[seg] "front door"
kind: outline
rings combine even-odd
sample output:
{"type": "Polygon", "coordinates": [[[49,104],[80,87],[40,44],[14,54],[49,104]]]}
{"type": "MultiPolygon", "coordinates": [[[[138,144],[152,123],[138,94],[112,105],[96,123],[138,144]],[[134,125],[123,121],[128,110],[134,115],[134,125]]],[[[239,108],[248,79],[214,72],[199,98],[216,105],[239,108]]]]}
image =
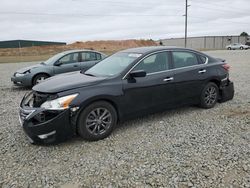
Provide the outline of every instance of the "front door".
{"type": "Polygon", "coordinates": [[[68,54],[59,59],[54,66],[54,73],[57,74],[69,72],[81,70],[81,68],[79,60],[79,53],[71,53],[69,54],[68,54]]]}
{"type": "Polygon", "coordinates": [[[174,90],[174,77],[173,79],[174,74],[171,69],[170,57],[170,53],[165,51],[166,52],[159,52],[151,55],[147,57],[138,64],[132,71],[143,70],[147,73],[146,77],[143,77],[131,79],[127,78],[128,79],[123,80],[123,84],[124,100],[122,101],[125,108],[129,111],[133,113],[153,110],[170,107],[174,102],[175,91],[174,90]]]}

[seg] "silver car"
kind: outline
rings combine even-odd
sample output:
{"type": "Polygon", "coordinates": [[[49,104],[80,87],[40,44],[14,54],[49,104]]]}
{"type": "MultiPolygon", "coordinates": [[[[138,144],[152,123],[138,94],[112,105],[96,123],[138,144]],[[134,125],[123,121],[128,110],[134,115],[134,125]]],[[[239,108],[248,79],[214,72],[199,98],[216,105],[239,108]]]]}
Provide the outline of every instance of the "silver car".
{"type": "Polygon", "coordinates": [[[240,49],[241,50],[245,49],[249,49],[249,47],[250,46],[239,43],[234,43],[229,45],[228,46],[227,44],[226,49],[231,50],[240,49]]]}
{"type": "Polygon", "coordinates": [[[31,86],[35,85],[49,77],[59,74],[68,72],[79,71],[81,70],[84,71],[88,70],[91,67],[98,63],[98,62],[106,57],[106,55],[100,52],[89,50],[69,50],[55,55],[44,62],[18,70],[15,72],[11,78],[11,80],[15,85],[22,86],[31,86]]]}

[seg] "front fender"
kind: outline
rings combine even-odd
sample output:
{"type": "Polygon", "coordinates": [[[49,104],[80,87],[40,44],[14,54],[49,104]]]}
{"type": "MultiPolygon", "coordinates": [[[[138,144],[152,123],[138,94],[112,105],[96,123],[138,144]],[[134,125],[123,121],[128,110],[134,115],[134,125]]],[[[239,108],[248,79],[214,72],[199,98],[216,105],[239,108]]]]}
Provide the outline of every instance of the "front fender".
{"type": "Polygon", "coordinates": [[[123,95],[122,86],[123,85],[116,83],[118,84],[112,85],[97,85],[85,87],[67,91],[60,93],[60,96],[63,96],[75,93],[76,93],[80,94],[71,102],[70,106],[75,107],[80,107],[80,109],[83,109],[90,104],[96,101],[103,100],[110,102],[116,109],[118,113],[118,115],[121,114],[119,107],[121,102],[121,96],[123,95]]]}
{"type": "Polygon", "coordinates": [[[53,67],[47,66],[42,66],[44,67],[34,68],[36,69],[31,69],[31,73],[33,76],[34,78],[35,75],[42,74],[48,74],[49,76],[53,76],[54,75],[53,72],[53,67]]]}

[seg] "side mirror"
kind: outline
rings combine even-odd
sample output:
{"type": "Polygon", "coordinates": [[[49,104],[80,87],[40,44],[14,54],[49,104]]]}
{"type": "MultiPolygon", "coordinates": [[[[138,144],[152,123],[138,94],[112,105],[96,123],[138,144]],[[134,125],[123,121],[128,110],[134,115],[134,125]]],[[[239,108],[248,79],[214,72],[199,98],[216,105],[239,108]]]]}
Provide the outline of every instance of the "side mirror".
{"type": "Polygon", "coordinates": [[[54,66],[59,66],[63,64],[62,62],[58,61],[57,60],[54,64],[54,66]]]}
{"type": "Polygon", "coordinates": [[[130,75],[131,78],[140,77],[145,77],[146,76],[146,72],[143,70],[139,70],[135,71],[131,71],[129,75],[130,75]]]}

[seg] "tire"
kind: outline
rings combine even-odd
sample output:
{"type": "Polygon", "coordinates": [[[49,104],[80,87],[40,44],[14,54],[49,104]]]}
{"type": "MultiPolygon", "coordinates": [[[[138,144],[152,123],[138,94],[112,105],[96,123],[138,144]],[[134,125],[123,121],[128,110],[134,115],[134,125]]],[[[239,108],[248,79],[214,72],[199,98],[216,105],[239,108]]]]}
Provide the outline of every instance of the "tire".
{"type": "Polygon", "coordinates": [[[231,47],[226,48],[229,50],[231,50],[231,47]]]}
{"type": "Polygon", "coordinates": [[[240,50],[243,50],[243,47],[241,45],[240,50]]]}
{"type": "Polygon", "coordinates": [[[77,131],[80,136],[84,139],[90,141],[97,141],[105,138],[109,136],[112,132],[117,123],[117,113],[115,109],[110,103],[103,101],[99,101],[93,103],[88,106],[79,114],[77,124],[77,131]]]}
{"type": "Polygon", "coordinates": [[[218,86],[214,83],[213,82],[209,82],[203,89],[201,93],[200,100],[200,107],[207,109],[212,108],[214,107],[218,100],[219,92],[218,86]]]}
{"type": "Polygon", "coordinates": [[[48,78],[49,78],[49,75],[45,74],[40,74],[36,75],[33,79],[32,84],[33,86],[43,81],[48,78]]]}

